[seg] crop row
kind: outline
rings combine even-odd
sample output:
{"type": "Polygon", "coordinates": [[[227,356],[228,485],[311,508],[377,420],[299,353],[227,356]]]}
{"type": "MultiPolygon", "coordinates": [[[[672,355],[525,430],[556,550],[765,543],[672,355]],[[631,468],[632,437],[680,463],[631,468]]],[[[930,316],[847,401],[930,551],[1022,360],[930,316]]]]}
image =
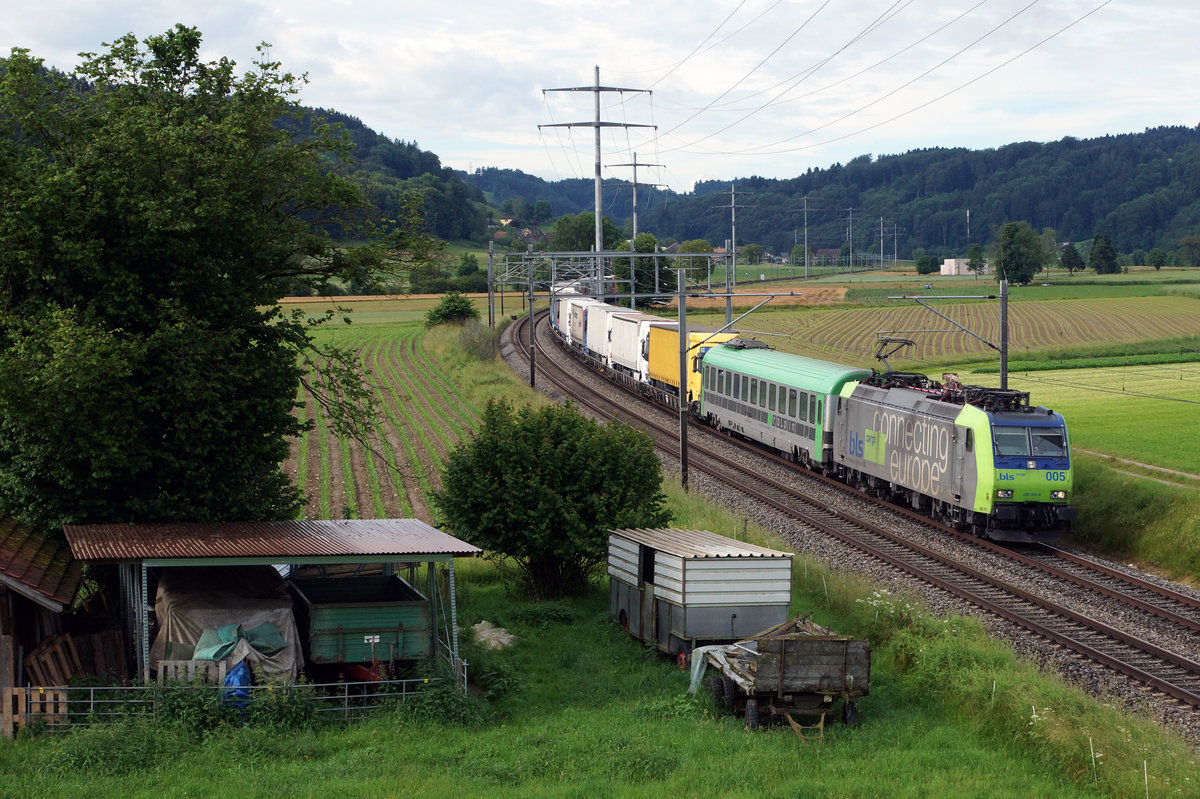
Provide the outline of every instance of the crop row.
{"type": "Polygon", "coordinates": [[[369,327],[338,342],[357,353],[376,407],[376,426],[361,440],[336,433],[326,411],[310,392],[301,392],[298,419],[312,419],[312,428],[294,441],[286,468],[306,496],[304,518],[352,518],[415,517],[432,522],[431,493],[439,487],[440,472],[448,453],[478,422],[480,410],[460,399],[453,386],[442,377],[443,367],[422,345],[422,330],[415,325],[369,327]]]}

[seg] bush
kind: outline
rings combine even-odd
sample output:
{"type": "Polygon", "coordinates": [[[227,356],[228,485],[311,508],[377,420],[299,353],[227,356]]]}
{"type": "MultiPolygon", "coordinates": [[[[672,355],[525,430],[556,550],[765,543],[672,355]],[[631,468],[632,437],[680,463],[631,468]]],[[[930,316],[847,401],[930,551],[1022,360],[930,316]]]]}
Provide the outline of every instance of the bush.
{"type": "Polygon", "coordinates": [[[471,357],[480,361],[491,361],[497,356],[500,331],[489,327],[475,320],[469,320],[463,327],[458,340],[459,346],[471,357]]]}
{"type": "Polygon", "coordinates": [[[425,318],[425,327],[430,328],[446,322],[462,323],[472,319],[478,319],[478,313],[469,298],[455,291],[451,291],[445,295],[438,305],[428,311],[425,318]]]}

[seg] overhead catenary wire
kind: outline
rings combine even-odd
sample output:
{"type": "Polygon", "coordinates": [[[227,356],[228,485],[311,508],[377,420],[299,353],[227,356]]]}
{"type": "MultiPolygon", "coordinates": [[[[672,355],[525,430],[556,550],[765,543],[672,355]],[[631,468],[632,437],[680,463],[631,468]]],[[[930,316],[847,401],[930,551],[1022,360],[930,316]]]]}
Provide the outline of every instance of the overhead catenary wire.
{"type": "MultiPolygon", "coordinates": [[[[843,135],[808,144],[784,148],[780,146],[818,131],[851,117],[875,105],[882,100],[892,96],[915,81],[928,76],[934,70],[950,59],[945,59],[913,80],[832,121],[800,134],[767,144],[737,149],[716,150],[712,149],[698,151],[706,154],[721,155],[776,155],[798,152],[845,140],[889,124],[926,108],[976,83],[1043,46],[1110,4],[1113,0],[1104,0],[1045,37],[992,67],[951,89],[935,97],[881,121],[843,135]]],[[[959,50],[954,57],[960,56],[992,32],[988,32],[970,45],[959,50]]],[[[682,146],[666,148],[666,152],[683,151],[682,146]]],[[[1018,15],[1039,1],[1035,1],[1018,11],[1018,15]]]]}

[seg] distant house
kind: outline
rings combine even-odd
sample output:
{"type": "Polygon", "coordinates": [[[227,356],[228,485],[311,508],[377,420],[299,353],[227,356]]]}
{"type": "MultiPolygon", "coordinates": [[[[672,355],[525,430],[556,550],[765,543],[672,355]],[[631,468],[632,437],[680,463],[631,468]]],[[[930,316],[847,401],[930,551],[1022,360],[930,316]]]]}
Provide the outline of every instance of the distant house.
{"type": "MultiPolygon", "coordinates": [[[[950,276],[967,275],[972,274],[967,266],[968,260],[960,258],[958,259],[945,259],[942,263],[940,269],[940,274],[950,276]]],[[[979,274],[992,274],[991,266],[985,262],[984,268],[979,274]]]]}
{"type": "Polygon", "coordinates": [[[549,236],[538,228],[530,227],[526,227],[521,230],[520,238],[528,244],[535,244],[541,242],[549,242],[549,236]]]}

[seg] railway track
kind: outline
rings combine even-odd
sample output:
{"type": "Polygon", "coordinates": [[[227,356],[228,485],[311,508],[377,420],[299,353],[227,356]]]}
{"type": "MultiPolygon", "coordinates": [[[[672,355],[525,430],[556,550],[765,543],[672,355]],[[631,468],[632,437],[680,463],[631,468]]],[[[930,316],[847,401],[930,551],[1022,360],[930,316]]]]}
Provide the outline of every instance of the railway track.
{"type": "MultiPolygon", "coordinates": [[[[1154,639],[1162,641],[1190,640],[1200,628],[1200,600],[1056,547],[1011,548],[999,546],[933,523],[929,519],[795,466],[796,480],[774,480],[754,466],[761,458],[778,463],[783,459],[747,445],[748,458],[729,458],[689,436],[689,468],[724,483],[810,529],[833,538],[869,557],[1041,638],[1190,707],[1200,709],[1200,665],[1191,654],[1149,641],[1141,622],[1133,632],[1122,624],[1101,621],[1076,610],[1071,602],[1056,601],[1054,585],[1096,594],[1096,602],[1119,608],[1141,620],[1149,618],[1154,639]],[[852,512],[813,500],[802,484],[810,480],[827,482],[861,500],[865,499],[956,539],[960,550],[980,557],[966,557],[925,546],[852,512]],[[1035,570],[1052,589],[1036,592],[994,575],[990,569],[967,562],[998,556],[1017,568],[1035,570]]],[[[572,357],[553,337],[545,324],[535,327],[537,379],[550,382],[559,391],[603,418],[618,418],[647,432],[661,450],[679,457],[678,413],[643,400],[614,399],[562,366],[558,361],[572,357]]],[[[526,317],[517,324],[511,336],[519,355],[528,363],[526,317]]],[[[708,434],[718,435],[705,426],[696,425],[708,434]]]]}

